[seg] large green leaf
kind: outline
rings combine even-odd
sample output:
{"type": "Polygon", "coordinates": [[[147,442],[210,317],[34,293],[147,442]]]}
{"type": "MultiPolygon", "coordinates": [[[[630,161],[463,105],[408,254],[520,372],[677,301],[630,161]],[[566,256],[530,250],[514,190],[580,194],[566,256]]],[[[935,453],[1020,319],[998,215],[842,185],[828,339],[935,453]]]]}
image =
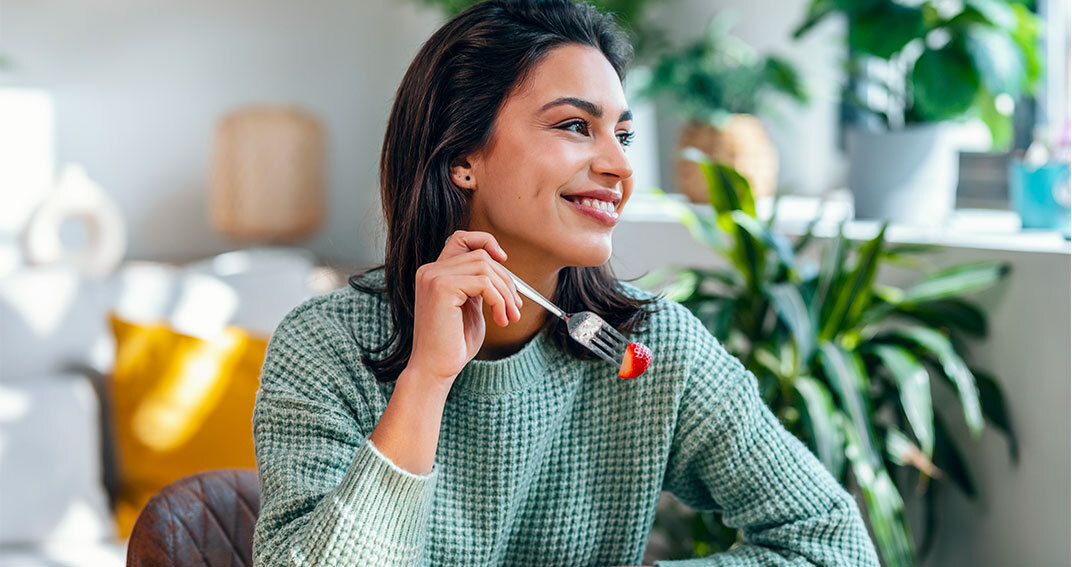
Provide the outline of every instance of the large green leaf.
{"type": "Polygon", "coordinates": [[[893,2],[881,2],[875,8],[852,19],[849,25],[849,45],[851,49],[885,59],[889,59],[899,52],[912,40],[922,37],[925,33],[923,11],[919,6],[909,6],[893,2]]]}
{"type": "Polygon", "coordinates": [[[1016,28],[1017,22],[1017,17],[1014,11],[1008,2],[1001,0],[965,0],[965,10],[973,9],[987,22],[993,25],[1010,31],[1016,28]]]}
{"type": "Polygon", "coordinates": [[[884,223],[876,236],[863,245],[858,254],[856,266],[847,279],[845,285],[838,288],[835,303],[827,318],[822,322],[819,336],[820,340],[831,340],[847,326],[854,325],[871,301],[871,289],[878,266],[887,225],[884,223]]]}
{"type": "Polygon", "coordinates": [[[809,304],[809,308],[812,320],[819,321],[821,314],[829,311],[829,306],[833,303],[830,299],[834,288],[842,276],[847,247],[843,231],[844,223],[840,223],[838,227],[838,231],[823,253],[820,270],[820,275],[813,301],[809,304]]]}
{"type": "Polygon", "coordinates": [[[913,356],[908,349],[895,345],[878,345],[872,350],[895,380],[902,406],[913,432],[920,443],[921,449],[927,457],[933,456],[934,440],[933,411],[929,376],[923,364],[913,356]]]}
{"type": "Polygon", "coordinates": [[[825,376],[832,389],[836,394],[840,404],[849,417],[868,459],[875,461],[874,466],[880,466],[881,461],[872,427],[872,414],[867,391],[867,379],[859,356],[829,341],[824,341],[819,344],[820,362],[825,376]]]}
{"type": "Polygon", "coordinates": [[[810,444],[816,452],[817,456],[835,479],[841,479],[844,471],[845,459],[844,451],[845,443],[843,432],[834,420],[837,410],[830,392],[823,383],[810,376],[798,376],[792,382],[794,388],[800,396],[802,403],[801,411],[804,417],[806,426],[810,433],[809,438],[810,444]]]}
{"type": "Polygon", "coordinates": [[[854,476],[863,493],[871,527],[884,564],[888,567],[908,567],[914,565],[912,538],[903,512],[903,501],[881,459],[876,462],[872,459],[866,457],[867,451],[855,428],[845,424],[843,428],[847,441],[846,455],[851,463],[854,476]]]}
{"type": "MultiPolygon", "coordinates": [[[[756,216],[754,200],[748,180],[733,168],[727,165],[713,162],[709,156],[697,148],[690,146],[681,150],[680,155],[682,159],[693,162],[699,166],[708,186],[710,204],[717,213],[728,213],[733,210],[741,210],[750,216],[756,216]]],[[[723,229],[729,232],[732,227],[724,224],[723,229]]]]}
{"type": "Polygon", "coordinates": [[[737,225],[747,231],[753,239],[764,243],[767,248],[774,250],[780,262],[790,271],[795,267],[795,257],[791,246],[788,241],[755,218],[739,211],[731,211],[731,217],[737,225]]]}
{"type": "Polygon", "coordinates": [[[685,204],[670,198],[661,190],[657,188],[652,190],[653,200],[661,211],[676,219],[686,227],[695,239],[705,244],[713,250],[720,253],[724,253],[728,250],[724,237],[715,225],[708,219],[696,214],[690,207],[685,204]]]}
{"type": "Polygon", "coordinates": [[[1025,59],[1026,82],[1025,87],[1028,92],[1035,92],[1037,84],[1042,75],[1044,50],[1040,46],[1040,38],[1043,27],[1043,23],[1040,17],[1023,4],[1014,2],[1011,6],[1017,17],[1017,24],[1012,35],[1013,39],[1019,47],[1025,59]]]}
{"type": "Polygon", "coordinates": [[[673,283],[662,290],[663,296],[672,301],[680,302],[687,301],[697,294],[702,280],[696,270],[686,269],[679,272],[678,277],[673,283]]]}
{"type": "Polygon", "coordinates": [[[927,49],[917,59],[910,74],[914,105],[918,111],[932,120],[943,120],[961,116],[970,109],[980,84],[980,78],[968,54],[952,42],[942,49],[927,49]]]}
{"type": "Polygon", "coordinates": [[[967,496],[973,498],[977,495],[977,491],[966,462],[952,438],[942,418],[935,414],[935,439],[936,443],[934,459],[935,464],[942,470],[946,478],[951,479],[958,488],[967,496]]]}
{"type": "Polygon", "coordinates": [[[976,378],[979,389],[982,412],[986,419],[1002,431],[1006,435],[1009,446],[1010,457],[1014,463],[1019,461],[1018,440],[1004,396],[996,379],[987,372],[977,369],[971,369],[976,378]]]}
{"type": "Polygon", "coordinates": [[[833,0],[812,0],[807,11],[804,22],[793,31],[793,35],[794,39],[798,39],[805,34],[821,20],[836,10],[836,6],[833,0]]]}
{"type": "Polygon", "coordinates": [[[797,355],[797,369],[804,369],[811,358],[815,348],[815,325],[810,315],[798,288],[791,283],[783,283],[772,286],[768,289],[768,296],[777,314],[790,330],[796,347],[797,355]]]}
{"type": "Polygon", "coordinates": [[[965,47],[981,79],[983,86],[992,94],[1004,93],[1016,96],[1022,91],[1026,81],[1025,61],[1018,45],[1008,34],[993,27],[976,24],[967,27],[964,33],[965,47]]]}
{"type": "Polygon", "coordinates": [[[973,436],[977,437],[982,433],[983,422],[978,389],[975,378],[961,357],[955,350],[948,337],[933,329],[919,326],[898,326],[892,334],[917,344],[934,355],[938,360],[944,373],[954,385],[962,406],[965,420],[973,436]]]}
{"type": "Polygon", "coordinates": [[[1007,274],[1010,269],[1007,265],[995,262],[973,262],[953,266],[933,273],[905,291],[904,301],[915,303],[958,296],[991,286],[1007,274]]]}
{"type": "Polygon", "coordinates": [[[950,298],[916,304],[901,304],[896,307],[897,312],[920,321],[933,328],[940,329],[946,328],[959,330],[971,336],[979,338],[984,337],[988,334],[988,324],[986,316],[977,306],[965,300],[957,298],[950,298]]]}

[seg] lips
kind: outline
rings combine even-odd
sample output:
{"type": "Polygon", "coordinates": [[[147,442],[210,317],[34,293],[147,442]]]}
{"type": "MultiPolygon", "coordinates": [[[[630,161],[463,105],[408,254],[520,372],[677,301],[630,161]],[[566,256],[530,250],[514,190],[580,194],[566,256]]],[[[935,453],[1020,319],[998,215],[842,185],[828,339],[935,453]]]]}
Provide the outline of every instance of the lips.
{"type": "Polygon", "coordinates": [[[616,225],[618,221],[618,213],[605,210],[592,206],[587,206],[569,199],[565,196],[562,196],[563,201],[570,207],[577,212],[608,227],[612,227],[616,225]]]}
{"type": "Polygon", "coordinates": [[[621,195],[616,191],[608,189],[592,189],[563,195],[563,197],[571,200],[575,199],[588,198],[595,199],[612,203],[616,208],[621,200],[621,195]]]}

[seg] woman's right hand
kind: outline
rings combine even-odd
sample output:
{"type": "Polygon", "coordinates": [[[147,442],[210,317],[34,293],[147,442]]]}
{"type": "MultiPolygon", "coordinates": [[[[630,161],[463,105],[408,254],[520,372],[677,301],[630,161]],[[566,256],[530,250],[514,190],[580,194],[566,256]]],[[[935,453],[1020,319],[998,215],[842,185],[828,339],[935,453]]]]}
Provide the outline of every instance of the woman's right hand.
{"type": "Polygon", "coordinates": [[[458,230],[448,239],[436,261],[420,266],[416,272],[413,341],[413,346],[407,368],[449,387],[465,365],[476,356],[484,340],[486,329],[481,305],[486,301],[492,309],[495,322],[504,327],[520,318],[521,298],[511,277],[500,263],[508,257],[490,233],[458,230]]]}

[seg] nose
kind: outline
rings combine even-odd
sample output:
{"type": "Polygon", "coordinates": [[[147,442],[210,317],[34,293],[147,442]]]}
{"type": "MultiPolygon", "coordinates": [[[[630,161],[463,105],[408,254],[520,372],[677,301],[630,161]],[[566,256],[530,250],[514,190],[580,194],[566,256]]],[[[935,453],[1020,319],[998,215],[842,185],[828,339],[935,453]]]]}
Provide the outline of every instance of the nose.
{"type": "Polygon", "coordinates": [[[625,148],[619,140],[617,135],[613,135],[608,138],[604,137],[604,141],[598,148],[598,155],[593,167],[601,174],[615,175],[619,181],[627,179],[633,175],[633,171],[628,157],[625,152],[625,148]]]}

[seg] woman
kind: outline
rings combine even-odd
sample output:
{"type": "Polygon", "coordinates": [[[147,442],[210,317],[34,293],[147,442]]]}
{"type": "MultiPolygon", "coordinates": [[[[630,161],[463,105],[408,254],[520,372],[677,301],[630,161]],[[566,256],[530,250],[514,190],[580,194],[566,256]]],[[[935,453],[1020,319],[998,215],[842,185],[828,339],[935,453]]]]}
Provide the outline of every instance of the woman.
{"type": "Polygon", "coordinates": [[[635,565],[642,559],[662,489],[697,509],[722,510],[725,523],[744,532],[744,543],[729,551],[688,565],[878,565],[856,504],[807,449],[778,423],[759,397],[754,378],[681,306],[617,280],[608,267],[613,226],[634,189],[626,147],[634,133],[621,83],[631,50],[610,17],[570,1],[491,1],[474,6],[445,24],[423,46],[401,82],[389,120],[381,158],[381,186],[387,229],[386,263],[351,279],[351,286],[310,299],[287,315],[270,339],[252,422],[263,498],[254,539],[255,565],[635,565]],[[593,310],[633,340],[650,346],[655,360],[645,374],[630,381],[567,337],[563,323],[519,296],[503,265],[569,312],[593,310]]]}

